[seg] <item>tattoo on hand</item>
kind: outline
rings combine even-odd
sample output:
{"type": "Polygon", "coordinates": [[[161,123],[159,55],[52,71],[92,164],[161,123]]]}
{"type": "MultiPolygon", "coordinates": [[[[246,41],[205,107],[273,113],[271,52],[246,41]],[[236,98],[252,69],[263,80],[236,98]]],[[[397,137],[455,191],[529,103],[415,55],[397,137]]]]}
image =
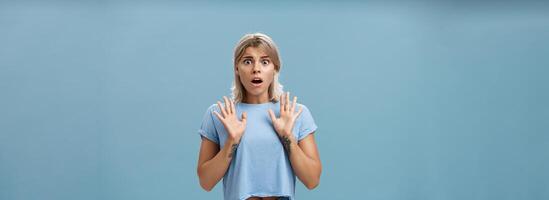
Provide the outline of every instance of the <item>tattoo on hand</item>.
{"type": "Polygon", "coordinates": [[[237,143],[238,144],[233,144],[231,147],[231,151],[229,155],[229,158],[232,158],[234,154],[235,154],[239,144],[237,143]]]}
{"type": "Polygon", "coordinates": [[[288,154],[289,156],[291,152],[290,153],[290,149],[291,141],[288,136],[283,136],[282,138],[282,142],[284,147],[286,150],[288,154]]]}

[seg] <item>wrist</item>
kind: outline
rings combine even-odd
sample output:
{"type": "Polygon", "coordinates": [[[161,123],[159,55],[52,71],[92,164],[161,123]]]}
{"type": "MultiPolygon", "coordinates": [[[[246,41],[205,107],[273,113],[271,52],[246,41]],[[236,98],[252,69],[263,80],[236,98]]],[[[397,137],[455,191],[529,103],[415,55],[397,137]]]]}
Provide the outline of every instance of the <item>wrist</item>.
{"type": "Polygon", "coordinates": [[[291,134],[284,134],[279,137],[282,139],[287,140],[292,143],[295,143],[296,141],[296,139],[293,134],[289,133],[291,134]]]}
{"type": "Polygon", "coordinates": [[[291,131],[277,131],[278,134],[281,138],[286,136],[287,137],[292,138],[293,134],[291,131]]]}
{"type": "Polygon", "coordinates": [[[240,141],[236,139],[232,138],[228,138],[225,143],[226,153],[228,159],[229,159],[233,158],[236,154],[237,149],[239,145],[240,141]]]}
{"type": "Polygon", "coordinates": [[[292,136],[294,135],[283,135],[279,137],[283,146],[287,151],[289,154],[291,151],[292,147],[296,145],[297,143],[296,139],[292,136]]]}
{"type": "Polygon", "coordinates": [[[235,137],[229,136],[227,139],[227,143],[232,144],[236,144],[240,143],[240,141],[241,137],[235,137]]]}

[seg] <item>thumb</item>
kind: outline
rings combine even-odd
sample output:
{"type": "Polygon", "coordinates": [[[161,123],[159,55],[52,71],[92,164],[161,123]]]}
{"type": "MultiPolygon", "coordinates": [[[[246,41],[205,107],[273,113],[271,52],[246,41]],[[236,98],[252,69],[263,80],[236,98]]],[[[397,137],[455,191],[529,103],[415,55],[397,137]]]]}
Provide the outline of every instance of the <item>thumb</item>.
{"type": "Polygon", "coordinates": [[[302,113],[303,109],[303,108],[301,105],[296,115],[296,118],[302,113]]]}
{"type": "Polygon", "coordinates": [[[269,114],[270,117],[273,122],[276,120],[276,117],[272,109],[270,109],[268,110],[269,114]]]}
{"type": "Polygon", "coordinates": [[[244,112],[242,114],[242,121],[241,119],[242,123],[246,124],[247,118],[247,114],[248,113],[244,112]]]}

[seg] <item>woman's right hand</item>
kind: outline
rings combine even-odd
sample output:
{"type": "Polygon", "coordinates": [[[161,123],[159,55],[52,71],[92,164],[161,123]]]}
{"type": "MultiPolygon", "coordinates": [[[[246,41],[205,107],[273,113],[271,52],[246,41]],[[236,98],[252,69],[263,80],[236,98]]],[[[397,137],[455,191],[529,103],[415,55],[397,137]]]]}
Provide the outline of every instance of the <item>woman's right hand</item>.
{"type": "Polygon", "coordinates": [[[229,139],[233,139],[238,144],[244,132],[246,127],[247,116],[246,112],[242,113],[242,120],[239,120],[237,114],[236,116],[236,111],[234,101],[230,100],[225,96],[223,96],[225,102],[225,106],[222,106],[221,102],[217,102],[218,106],[221,110],[221,114],[216,111],[213,112],[223,124],[225,128],[229,135],[229,139]]]}

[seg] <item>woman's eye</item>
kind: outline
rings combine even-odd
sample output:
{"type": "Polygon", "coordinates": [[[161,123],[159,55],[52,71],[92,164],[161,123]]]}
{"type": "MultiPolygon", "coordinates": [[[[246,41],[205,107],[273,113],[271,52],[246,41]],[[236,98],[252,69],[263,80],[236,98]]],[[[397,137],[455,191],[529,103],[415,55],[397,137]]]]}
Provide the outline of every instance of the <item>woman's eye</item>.
{"type": "Polygon", "coordinates": [[[262,63],[264,65],[268,65],[269,64],[269,60],[263,60],[262,63]]]}
{"type": "Polygon", "coordinates": [[[247,65],[248,65],[252,63],[251,60],[247,59],[242,62],[247,65]]]}

